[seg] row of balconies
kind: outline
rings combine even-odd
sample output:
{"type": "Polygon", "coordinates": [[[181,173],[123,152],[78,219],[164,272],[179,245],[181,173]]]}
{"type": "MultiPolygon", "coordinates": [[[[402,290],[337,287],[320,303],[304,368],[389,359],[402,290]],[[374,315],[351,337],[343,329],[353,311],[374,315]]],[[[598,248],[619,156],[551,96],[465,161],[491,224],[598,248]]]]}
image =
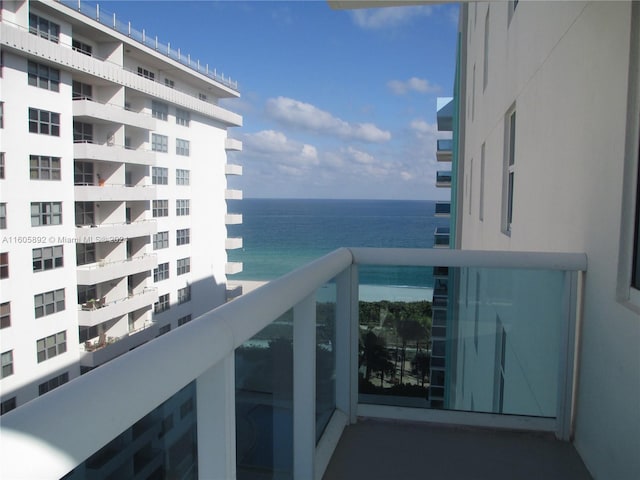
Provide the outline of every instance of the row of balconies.
{"type": "MultiPolygon", "coordinates": [[[[188,93],[181,92],[159,83],[140,76],[135,72],[129,71],[121,65],[98,58],[72,49],[70,45],[62,45],[29,33],[27,28],[3,20],[3,27],[0,31],[0,42],[4,48],[18,52],[23,55],[42,60],[61,68],[82,72],[87,75],[118,85],[130,88],[134,91],[170,102],[187,109],[193,110],[231,126],[242,126],[241,116],[212,103],[201,100],[188,93]]],[[[136,127],[140,122],[136,120],[136,127]]]]}

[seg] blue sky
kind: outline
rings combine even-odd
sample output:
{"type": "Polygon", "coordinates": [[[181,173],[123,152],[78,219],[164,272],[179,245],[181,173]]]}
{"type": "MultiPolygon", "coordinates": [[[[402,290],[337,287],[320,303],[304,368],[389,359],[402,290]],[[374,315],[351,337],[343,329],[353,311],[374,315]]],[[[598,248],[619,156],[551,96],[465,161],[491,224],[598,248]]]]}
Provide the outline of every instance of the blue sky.
{"type": "Polygon", "coordinates": [[[243,140],[244,152],[230,154],[230,162],[244,165],[243,177],[229,177],[229,187],[243,189],[245,197],[436,199],[448,198],[449,190],[435,188],[435,173],[439,167],[435,160],[435,139],[448,137],[435,129],[436,97],[452,95],[458,5],[383,8],[353,11],[333,11],[325,1],[268,2],[264,1],[108,1],[100,4],[134,27],[166,43],[239,82],[241,99],[222,102],[223,106],[244,116],[244,126],[230,130],[230,136],[243,140]]]}

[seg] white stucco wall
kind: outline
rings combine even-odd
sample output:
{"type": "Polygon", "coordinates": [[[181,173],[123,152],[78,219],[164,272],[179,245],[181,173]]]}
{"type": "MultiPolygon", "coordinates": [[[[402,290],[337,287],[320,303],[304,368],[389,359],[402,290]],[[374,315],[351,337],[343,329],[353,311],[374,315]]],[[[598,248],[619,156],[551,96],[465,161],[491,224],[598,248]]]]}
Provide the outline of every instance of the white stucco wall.
{"type": "MultiPolygon", "coordinates": [[[[638,131],[627,133],[628,80],[630,51],[631,9],[630,2],[520,2],[509,23],[508,5],[495,2],[490,7],[490,33],[489,84],[483,94],[481,82],[476,87],[474,122],[467,115],[464,170],[467,175],[471,158],[480,158],[481,143],[486,142],[484,201],[484,221],[479,221],[479,170],[475,170],[471,214],[462,213],[462,248],[586,252],[590,263],[585,279],[576,412],[575,445],[595,479],[640,477],[640,408],[640,316],[617,298],[616,287],[619,277],[619,244],[625,226],[621,224],[621,213],[636,206],[622,203],[626,134],[638,135],[638,131]],[[517,116],[513,228],[510,237],[501,232],[503,189],[504,114],[515,101],[517,116]]],[[[472,72],[474,64],[482,66],[484,23],[479,21],[474,29],[471,17],[467,70],[472,72]]],[[[488,5],[479,4],[477,17],[483,19],[488,5]]],[[[467,78],[467,92],[474,90],[467,78]]]]}

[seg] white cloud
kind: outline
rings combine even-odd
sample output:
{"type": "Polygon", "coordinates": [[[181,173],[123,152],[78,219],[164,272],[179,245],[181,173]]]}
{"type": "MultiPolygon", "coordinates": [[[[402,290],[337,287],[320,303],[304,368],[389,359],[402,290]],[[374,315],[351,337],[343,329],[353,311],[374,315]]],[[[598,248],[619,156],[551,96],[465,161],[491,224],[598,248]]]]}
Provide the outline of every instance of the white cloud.
{"type": "Polygon", "coordinates": [[[346,151],[352,159],[361,164],[370,164],[374,163],[375,159],[373,156],[365,152],[356,149],[352,147],[348,147],[346,151]]]}
{"type": "Polygon", "coordinates": [[[397,80],[389,81],[387,85],[395,95],[403,95],[409,92],[414,91],[420,93],[437,93],[441,91],[440,86],[430,83],[428,80],[415,77],[412,77],[405,81],[397,80]]]}
{"type": "Polygon", "coordinates": [[[410,128],[419,136],[432,135],[435,137],[439,133],[437,129],[437,124],[431,124],[422,119],[414,119],[410,124],[410,128]]]}
{"type": "Polygon", "coordinates": [[[280,163],[295,165],[314,165],[318,164],[318,153],[316,147],[298,142],[288,139],[284,133],[272,130],[265,130],[255,133],[247,133],[242,136],[243,144],[243,148],[247,156],[269,157],[280,163]]]}
{"type": "Polygon", "coordinates": [[[343,138],[360,140],[368,142],[384,142],[391,139],[391,133],[380,129],[375,125],[368,123],[349,123],[311,104],[285,97],[270,98],[266,103],[266,111],[269,116],[283,123],[319,133],[330,134],[343,138]]]}
{"type": "Polygon", "coordinates": [[[362,28],[369,29],[379,29],[396,27],[408,23],[413,19],[419,16],[430,16],[433,10],[430,6],[417,6],[413,7],[389,7],[351,11],[351,14],[355,24],[362,28]]]}

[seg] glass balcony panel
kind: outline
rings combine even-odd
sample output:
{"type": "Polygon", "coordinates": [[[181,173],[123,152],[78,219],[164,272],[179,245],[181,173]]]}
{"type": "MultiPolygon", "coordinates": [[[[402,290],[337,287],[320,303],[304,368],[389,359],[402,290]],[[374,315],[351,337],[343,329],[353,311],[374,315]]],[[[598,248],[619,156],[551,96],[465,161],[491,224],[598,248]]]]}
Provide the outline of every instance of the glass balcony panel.
{"type": "Polygon", "coordinates": [[[152,478],[156,479],[197,478],[197,430],[196,407],[196,383],[192,382],[156,408],[87,459],[62,478],[66,480],[83,480],[87,478],[152,478]]]}
{"type": "Polygon", "coordinates": [[[451,139],[438,139],[437,142],[437,150],[442,151],[451,151],[453,147],[453,140],[451,139]]]}
{"type": "Polygon", "coordinates": [[[545,417],[555,417],[556,413],[560,328],[565,320],[563,306],[565,272],[558,271],[514,269],[452,268],[448,268],[449,282],[430,279],[431,295],[422,299],[408,299],[405,294],[398,300],[399,285],[391,282],[375,290],[377,298],[371,298],[368,285],[361,285],[360,304],[360,402],[380,404],[545,417]]]}
{"type": "Polygon", "coordinates": [[[237,349],[235,353],[236,373],[236,449],[237,477],[245,480],[269,478],[292,479],[293,464],[293,310],[290,309],[237,349]]]}
{"type": "Polygon", "coordinates": [[[320,439],[336,407],[335,400],[335,385],[336,353],[335,349],[336,339],[336,302],[337,296],[336,285],[333,281],[326,284],[316,292],[316,298],[316,402],[316,443],[320,439]]]}
{"type": "MultiPolygon", "coordinates": [[[[373,285],[365,283],[366,275],[361,275],[359,302],[360,337],[359,344],[359,403],[399,405],[417,407],[427,407],[429,352],[432,313],[431,306],[434,283],[432,267],[384,267],[388,272],[386,279],[378,277],[378,282],[373,285]]],[[[365,272],[372,267],[361,267],[365,272]]]]}

